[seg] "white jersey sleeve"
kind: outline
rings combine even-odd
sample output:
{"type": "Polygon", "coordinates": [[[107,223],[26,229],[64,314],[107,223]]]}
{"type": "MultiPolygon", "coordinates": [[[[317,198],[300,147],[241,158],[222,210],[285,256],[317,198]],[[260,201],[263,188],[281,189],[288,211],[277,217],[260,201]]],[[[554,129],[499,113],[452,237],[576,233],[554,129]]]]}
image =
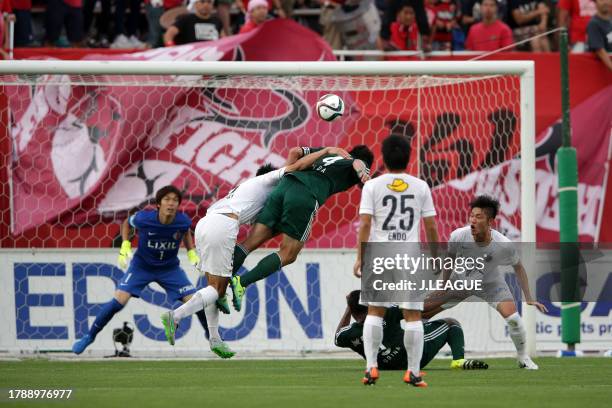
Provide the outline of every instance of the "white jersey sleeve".
{"type": "Polygon", "coordinates": [[[458,257],[473,259],[480,258],[484,260],[484,267],[481,272],[484,282],[490,282],[499,279],[503,279],[500,273],[499,266],[512,266],[517,265],[520,261],[519,255],[513,242],[497,231],[493,229],[491,231],[491,242],[486,246],[480,246],[476,244],[472,235],[470,226],[466,226],[453,231],[449,239],[449,252],[458,257]]]}
{"type": "Polygon", "coordinates": [[[284,175],[286,167],[282,167],[282,168],[272,171],[269,172],[261,176],[260,176],[263,183],[269,184],[276,185],[284,175]]]}
{"type": "Polygon", "coordinates": [[[229,192],[227,196],[213,204],[208,210],[208,213],[230,213],[238,215],[240,224],[251,224],[256,218],[258,214],[262,209],[269,194],[278,183],[284,174],[285,167],[275,170],[248,180],[238,186],[229,192]]]}
{"type": "Polygon", "coordinates": [[[451,232],[448,242],[448,254],[451,256],[457,256],[459,244],[462,240],[461,237],[462,227],[451,232]]]}
{"type": "Polygon", "coordinates": [[[516,248],[515,244],[509,239],[501,233],[496,230],[491,230],[492,240],[496,242],[500,243],[499,248],[498,254],[499,258],[499,265],[515,266],[520,263],[520,257],[516,248]]]}

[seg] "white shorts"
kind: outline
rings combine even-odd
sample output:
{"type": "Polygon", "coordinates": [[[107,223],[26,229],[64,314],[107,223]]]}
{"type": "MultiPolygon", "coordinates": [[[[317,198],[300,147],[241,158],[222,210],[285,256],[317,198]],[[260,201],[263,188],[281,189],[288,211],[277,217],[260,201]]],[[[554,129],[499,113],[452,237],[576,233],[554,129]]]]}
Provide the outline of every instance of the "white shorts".
{"type": "MultiPolygon", "coordinates": [[[[487,282],[483,282],[483,290],[478,293],[473,293],[472,296],[487,302],[492,308],[497,309],[498,304],[503,301],[514,301],[514,298],[504,278],[500,275],[497,279],[487,282]]],[[[452,300],[440,306],[443,309],[449,309],[459,304],[463,300],[452,300]]]]}
{"type": "Polygon", "coordinates": [[[207,272],[212,275],[224,277],[232,277],[233,254],[239,229],[239,225],[238,221],[223,214],[208,214],[197,223],[195,231],[195,245],[201,260],[198,268],[202,274],[207,272]]]}
{"type": "Polygon", "coordinates": [[[487,302],[492,308],[497,309],[497,305],[503,301],[514,301],[514,298],[509,288],[507,283],[504,278],[500,276],[500,278],[493,281],[487,282],[483,282],[483,290],[484,294],[480,296],[483,300],[487,302]]]}
{"type": "Polygon", "coordinates": [[[383,307],[387,308],[396,306],[404,310],[416,310],[423,311],[424,302],[401,302],[397,303],[385,302],[366,302],[364,305],[376,307],[383,307]]]}
{"type": "Polygon", "coordinates": [[[383,307],[388,308],[397,306],[401,309],[408,310],[416,310],[423,311],[424,307],[424,301],[396,302],[368,302],[362,301],[361,296],[358,303],[364,306],[383,307]]]}

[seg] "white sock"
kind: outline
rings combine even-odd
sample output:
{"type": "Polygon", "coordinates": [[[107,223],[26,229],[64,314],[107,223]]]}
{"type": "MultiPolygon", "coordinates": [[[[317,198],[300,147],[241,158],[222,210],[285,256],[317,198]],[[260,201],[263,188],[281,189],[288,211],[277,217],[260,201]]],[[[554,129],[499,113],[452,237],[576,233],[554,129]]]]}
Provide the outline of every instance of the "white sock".
{"type": "Polygon", "coordinates": [[[219,311],[215,303],[213,303],[204,308],[205,312],[209,331],[209,340],[221,340],[219,332],[219,311]]]}
{"type": "Polygon", "coordinates": [[[523,324],[522,319],[518,312],[516,312],[505,319],[507,323],[509,331],[509,334],[514,344],[517,351],[518,358],[522,359],[526,357],[525,349],[526,339],[526,332],[523,324]]]}
{"type": "Polygon", "coordinates": [[[412,372],[414,376],[419,376],[420,370],[420,361],[422,357],[424,344],[424,333],[423,324],[420,320],[418,321],[405,322],[404,333],[404,345],[407,352],[408,365],[408,369],[412,372]]]}
{"type": "Polygon", "coordinates": [[[183,318],[194,314],[200,310],[205,309],[207,305],[213,304],[218,298],[218,294],[215,288],[210,286],[207,286],[194,294],[191,299],[174,311],[174,317],[177,323],[183,318]]]}
{"type": "Polygon", "coordinates": [[[371,315],[367,315],[364,323],[363,332],[364,351],[366,358],[367,370],[373,367],[377,367],[377,357],[378,351],[382,343],[383,335],[383,318],[381,317],[371,315]]]}

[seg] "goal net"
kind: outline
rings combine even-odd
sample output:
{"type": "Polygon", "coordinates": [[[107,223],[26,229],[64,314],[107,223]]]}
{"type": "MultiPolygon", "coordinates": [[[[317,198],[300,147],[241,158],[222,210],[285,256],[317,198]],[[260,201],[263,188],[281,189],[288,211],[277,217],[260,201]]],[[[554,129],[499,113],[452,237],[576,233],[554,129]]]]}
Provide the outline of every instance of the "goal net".
{"type": "MultiPolygon", "coordinates": [[[[0,67],[1,172],[0,189],[2,288],[0,350],[21,352],[69,350],[73,341],[83,336],[103,304],[110,300],[123,271],[115,265],[120,239],[119,225],[130,212],[152,206],[155,190],[172,183],[184,193],[181,208],[196,222],[206,213],[208,206],[267,162],[282,167],[289,150],[296,146],[337,146],[347,148],[366,143],[375,153],[374,175],[384,171],[380,151],[381,142],[390,134],[406,137],[413,148],[408,172],[425,179],[432,188],[441,240],[446,240],[452,230],[467,223],[468,204],[473,195],[487,193],[499,198],[502,203],[498,229],[515,241],[535,242],[533,66],[530,62],[274,63],[90,62],[20,61],[0,67]],[[336,93],[344,99],[346,110],[342,119],[326,123],[313,112],[316,100],[325,93],[336,93]]],[[[332,197],[318,212],[310,239],[296,263],[248,289],[244,311],[221,317],[221,334],[239,352],[332,352],[334,332],[345,307],[345,295],[360,284],[351,274],[355,251],[360,190],[356,188],[332,197]]],[[[113,350],[112,331],[126,321],[136,328],[132,351],[154,355],[169,352],[158,315],[173,304],[158,285],[154,283],[117,315],[88,350],[99,355],[113,350]]],[[[486,304],[469,304],[455,312],[466,331],[466,350],[483,353],[513,350],[502,321],[486,304]]],[[[175,352],[206,355],[208,348],[198,319],[186,320],[179,330],[175,352]]],[[[273,240],[266,248],[251,255],[244,265],[248,269],[279,242],[273,240]]],[[[193,272],[181,250],[182,264],[193,281],[202,286],[205,280],[193,272]]]]}

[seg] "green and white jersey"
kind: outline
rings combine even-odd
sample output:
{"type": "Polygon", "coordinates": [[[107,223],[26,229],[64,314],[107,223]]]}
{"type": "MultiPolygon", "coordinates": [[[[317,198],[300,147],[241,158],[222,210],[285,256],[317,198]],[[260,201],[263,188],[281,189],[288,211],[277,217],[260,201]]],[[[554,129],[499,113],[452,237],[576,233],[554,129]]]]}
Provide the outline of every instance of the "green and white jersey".
{"type": "MultiPolygon", "coordinates": [[[[407,366],[407,356],[403,340],[404,332],[401,327],[402,315],[401,310],[396,307],[388,308],[383,321],[383,340],[382,345],[378,352],[377,360],[379,369],[384,370],[405,370],[407,366]]],[[[424,345],[423,356],[420,364],[422,368],[426,366],[446,343],[449,326],[445,320],[435,320],[424,323],[424,345]]],[[[355,322],[337,331],[335,339],[335,345],[344,348],[348,348],[365,358],[363,342],[363,324],[355,322]]]]}
{"type": "Polygon", "coordinates": [[[353,168],[354,159],[346,159],[341,156],[335,155],[324,155],[314,163],[310,169],[287,174],[288,177],[295,177],[310,190],[321,206],[331,195],[347,190],[351,187],[361,182],[353,168]]]}

